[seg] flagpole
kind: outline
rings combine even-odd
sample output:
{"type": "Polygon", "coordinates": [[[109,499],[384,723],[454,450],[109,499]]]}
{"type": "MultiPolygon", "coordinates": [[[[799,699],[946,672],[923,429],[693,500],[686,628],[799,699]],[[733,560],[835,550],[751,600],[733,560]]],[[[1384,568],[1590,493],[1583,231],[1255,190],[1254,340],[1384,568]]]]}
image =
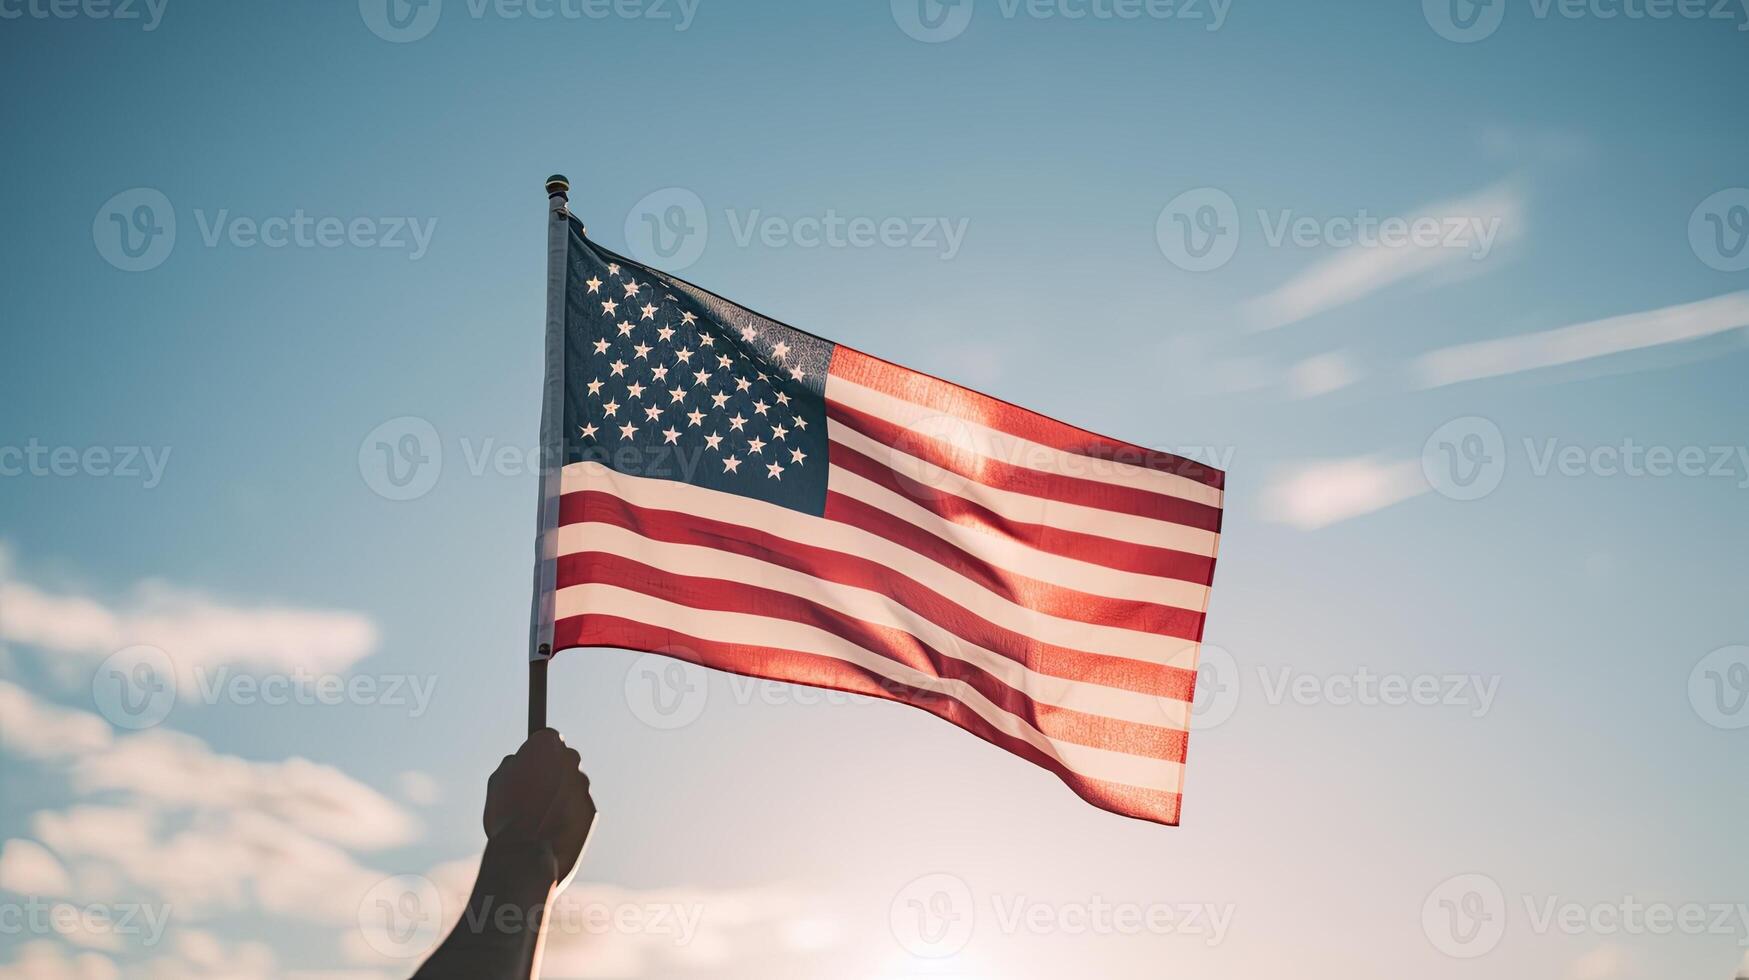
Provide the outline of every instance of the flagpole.
{"type": "Polygon", "coordinates": [[[546,180],[548,228],[547,308],[541,436],[541,476],[537,554],[531,622],[528,692],[528,735],[547,727],[547,690],[548,662],[553,652],[553,598],[556,567],[555,538],[564,450],[563,423],[564,401],[564,322],[569,244],[568,178],[557,173],[546,180]]]}

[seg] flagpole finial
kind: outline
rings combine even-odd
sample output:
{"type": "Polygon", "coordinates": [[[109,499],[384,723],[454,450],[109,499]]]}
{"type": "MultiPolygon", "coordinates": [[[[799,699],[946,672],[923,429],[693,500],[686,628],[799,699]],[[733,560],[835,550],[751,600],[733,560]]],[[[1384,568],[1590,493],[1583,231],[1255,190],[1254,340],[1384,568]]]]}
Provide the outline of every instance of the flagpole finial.
{"type": "Polygon", "coordinates": [[[548,177],[545,185],[549,197],[556,196],[564,197],[568,195],[570,184],[568,178],[561,174],[555,174],[548,177]]]}

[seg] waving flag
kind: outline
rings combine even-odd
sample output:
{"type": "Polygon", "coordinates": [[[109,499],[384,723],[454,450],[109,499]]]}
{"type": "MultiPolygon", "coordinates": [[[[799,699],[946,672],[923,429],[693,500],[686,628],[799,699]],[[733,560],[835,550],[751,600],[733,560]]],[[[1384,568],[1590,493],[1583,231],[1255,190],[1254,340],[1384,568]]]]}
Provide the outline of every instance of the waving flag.
{"type": "Polygon", "coordinates": [[[1170,825],[1179,819],[1193,687],[1220,530],[1223,474],[1200,464],[1096,435],[792,328],[598,247],[562,209],[554,219],[544,440],[563,463],[545,481],[535,634],[537,651],[606,646],[663,654],[739,674],[853,692],[916,705],[1056,774],[1084,799],[1111,811],[1170,825]]]}

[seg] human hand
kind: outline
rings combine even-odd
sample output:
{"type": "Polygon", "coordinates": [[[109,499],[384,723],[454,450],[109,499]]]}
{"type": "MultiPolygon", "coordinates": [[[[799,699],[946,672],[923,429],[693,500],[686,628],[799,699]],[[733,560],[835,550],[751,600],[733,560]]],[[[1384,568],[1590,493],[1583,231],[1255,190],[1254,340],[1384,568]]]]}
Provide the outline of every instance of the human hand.
{"type": "Polygon", "coordinates": [[[550,727],[534,732],[514,755],[506,756],[489,780],[484,816],[488,847],[524,844],[547,845],[555,859],[554,880],[563,878],[576,866],[597,813],[589,792],[589,780],[580,770],[580,756],[550,727]]]}

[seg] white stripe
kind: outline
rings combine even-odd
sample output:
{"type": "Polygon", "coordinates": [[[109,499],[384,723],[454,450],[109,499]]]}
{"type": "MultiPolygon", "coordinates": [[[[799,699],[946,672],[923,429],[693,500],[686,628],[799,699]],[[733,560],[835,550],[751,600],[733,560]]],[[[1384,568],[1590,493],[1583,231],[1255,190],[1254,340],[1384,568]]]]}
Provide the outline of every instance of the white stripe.
{"type": "Polygon", "coordinates": [[[854,450],[931,489],[974,502],[1010,520],[1053,527],[1113,539],[1209,556],[1214,554],[1218,535],[1209,531],[1163,520],[1107,510],[999,488],[960,476],[865,435],[844,424],[828,419],[829,439],[854,450]]]}
{"type": "MultiPolygon", "coordinates": [[[[585,462],[565,466],[564,492],[595,490],[610,493],[636,505],[674,511],[743,526],[790,541],[858,557],[883,565],[1004,628],[1058,646],[1186,669],[1195,669],[1197,644],[1190,640],[1107,625],[1086,623],[1049,615],[1018,604],[909,549],[852,525],[810,517],[779,505],[664,479],[636,477],[614,471],[599,463],[585,462]]],[[[561,555],[582,543],[561,527],[559,551],[561,555]]]]}
{"type": "Polygon", "coordinates": [[[1134,465],[1070,453],[985,426],[959,415],[951,415],[880,392],[834,374],[828,376],[826,392],[827,399],[987,458],[1046,473],[1079,478],[1173,496],[1217,507],[1222,505],[1223,491],[1186,477],[1134,465]]]}
{"type": "Polygon", "coordinates": [[[1178,793],[1182,786],[1183,766],[1178,763],[1051,739],[1010,712],[1000,709],[967,683],[927,675],[859,646],[828,631],[797,623],[750,614],[698,609],[617,587],[598,583],[564,588],[557,593],[557,613],[560,618],[595,613],[656,625],[710,641],[789,649],[831,657],[897,683],[943,694],[961,702],[991,726],[1011,736],[1024,740],[1080,775],[1112,782],[1178,793]]]}
{"type": "Polygon", "coordinates": [[[943,654],[980,669],[1034,701],[1125,721],[1189,731],[1190,703],[1036,672],[1016,661],[964,639],[887,595],[826,580],[775,564],[705,546],[656,541],[614,524],[590,523],[567,525],[560,538],[568,553],[599,552],[629,558],[671,574],[722,579],[788,593],[853,618],[910,634],[943,654]]]}

